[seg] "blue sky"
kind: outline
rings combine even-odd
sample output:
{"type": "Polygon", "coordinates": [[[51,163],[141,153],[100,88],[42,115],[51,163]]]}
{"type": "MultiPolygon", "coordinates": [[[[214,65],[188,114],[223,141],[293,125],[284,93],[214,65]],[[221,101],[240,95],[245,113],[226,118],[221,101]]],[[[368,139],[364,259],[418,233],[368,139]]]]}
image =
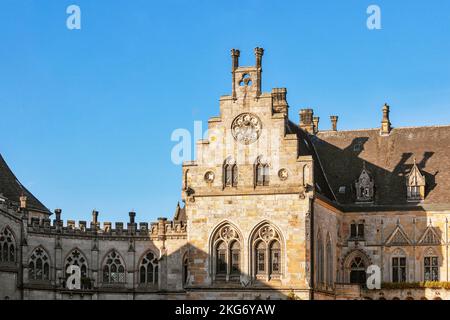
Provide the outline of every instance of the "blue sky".
{"type": "Polygon", "coordinates": [[[181,193],[181,167],[173,164],[169,155],[175,143],[170,140],[172,131],[178,128],[193,130],[195,120],[207,121],[208,117],[218,115],[218,96],[231,92],[230,48],[240,48],[242,65],[252,65],[254,61],[253,48],[259,46],[266,48],[263,60],[263,89],[268,92],[273,87],[287,87],[291,119],[297,122],[299,108],[312,107],[321,119],[321,129],[330,128],[328,115],[339,114],[339,129],[377,127],[381,118],[381,106],[387,101],[392,107],[391,120],[394,126],[450,124],[450,4],[447,0],[419,1],[371,1],[357,0],[335,1],[226,1],[70,0],[2,0],[0,14],[0,106],[2,125],[0,151],[19,179],[50,209],[63,208],[63,219],[89,220],[93,208],[100,210],[100,221],[127,221],[129,210],[137,210],[137,221],[151,221],[162,215],[171,218],[181,193]],[[368,30],[366,9],[372,3],[381,7],[382,30],[368,30]],[[81,7],[81,30],[68,30],[66,8],[73,3],[81,7]]]}

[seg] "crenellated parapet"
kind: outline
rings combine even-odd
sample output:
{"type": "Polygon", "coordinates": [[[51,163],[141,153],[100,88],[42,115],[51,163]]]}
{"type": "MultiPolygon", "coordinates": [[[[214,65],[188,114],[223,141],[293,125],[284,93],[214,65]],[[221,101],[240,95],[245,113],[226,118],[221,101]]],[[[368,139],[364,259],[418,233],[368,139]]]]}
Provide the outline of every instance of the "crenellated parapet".
{"type": "Polygon", "coordinates": [[[130,212],[130,221],[126,223],[122,222],[107,222],[102,223],[98,221],[98,211],[93,211],[93,221],[89,224],[85,221],[67,220],[65,223],[61,218],[61,210],[58,209],[54,211],[56,219],[52,221],[48,218],[41,219],[35,217],[31,217],[28,224],[28,232],[52,235],[73,236],[107,238],[127,237],[146,238],[153,240],[179,239],[186,238],[186,222],[177,220],[172,221],[165,218],[159,218],[157,222],[135,222],[135,212],[130,212]]]}

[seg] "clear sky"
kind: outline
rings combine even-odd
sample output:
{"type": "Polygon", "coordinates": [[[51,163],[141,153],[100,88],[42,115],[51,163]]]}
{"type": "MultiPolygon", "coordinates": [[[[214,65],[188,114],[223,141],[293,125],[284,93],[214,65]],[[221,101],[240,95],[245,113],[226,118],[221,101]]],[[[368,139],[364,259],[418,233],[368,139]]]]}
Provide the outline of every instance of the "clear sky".
{"type": "Polygon", "coordinates": [[[287,87],[291,119],[298,123],[298,109],[311,106],[321,118],[320,128],[329,129],[329,114],[339,114],[339,129],[378,127],[380,123],[382,105],[387,101],[391,106],[391,120],[394,126],[450,124],[450,4],[448,0],[416,1],[390,0],[300,1],[214,0],[155,1],[141,0],[2,0],[0,10],[0,96],[1,128],[0,151],[20,181],[50,209],[63,208],[63,219],[90,220],[92,209],[100,210],[100,221],[127,221],[129,210],[137,210],[137,221],[151,221],[160,216],[172,217],[181,193],[181,166],[171,163],[171,150],[176,143],[170,140],[172,131],[181,127],[192,131],[196,120],[206,122],[209,117],[218,115],[218,98],[231,92],[230,48],[241,49],[241,65],[254,64],[253,47],[260,46],[266,49],[263,59],[263,89],[268,92],[273,87],[287,87]],[[81,30],[68,30],[66,9],[71,3],[81,7],[81,30]],[[368,30],[366,8],[374,3],[381,8],[381,30],[368,30]]]}

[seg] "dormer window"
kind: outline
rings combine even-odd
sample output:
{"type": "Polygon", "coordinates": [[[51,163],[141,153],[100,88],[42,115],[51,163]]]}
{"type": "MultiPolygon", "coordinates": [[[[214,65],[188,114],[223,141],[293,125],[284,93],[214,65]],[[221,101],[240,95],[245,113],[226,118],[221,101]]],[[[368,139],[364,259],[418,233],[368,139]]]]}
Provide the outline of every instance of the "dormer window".
{"type": "Polygon", "coordinates": [[[374,181],[370,173],[366,168],[365,162],[364,162],[362,171],[358,179],[355,183],[356,191],[356,198],[357,202],[373,202],[374,194],[374,181]]]}
{"type": "Polygon", "coordinates": [[[407,192],[407,201],[419,201],[424,200],[425,196],[425,186],[426,184],[424,175],[421,172],[416,163],[416,161],[414,158],[414,164],[410,172],[407,176],[406,182],[407,192]]]}

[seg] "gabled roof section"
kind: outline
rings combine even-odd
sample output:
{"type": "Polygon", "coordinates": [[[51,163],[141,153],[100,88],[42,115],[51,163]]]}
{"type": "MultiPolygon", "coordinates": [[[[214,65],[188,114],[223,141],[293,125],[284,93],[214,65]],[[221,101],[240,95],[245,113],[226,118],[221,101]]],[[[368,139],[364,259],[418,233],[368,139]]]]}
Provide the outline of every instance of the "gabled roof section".
{"type": "Polygon", "coordinates": [[[355,196],[354,181],[359,177],[361,168],[365,160],[367,169],[371,172],[375,183],[375,191],[373,205],[390,207],[407,205],[407,191],[406,184],[409,174],[414,167],[414,158],[417,159],[416,167],[426,180],[425,200],[420,205],[443,205],[447,207],[450,203],[450,126],[433,126],[429,127],[419,127],[395,128],[387,135],[382,136],[379,129],[370,129],[347,131],[322,131],[310,137],[322,165],[325,176],[340,205],[350,208],[355,204],[355,196]]]}
{"type": "Polygon", "coordinates": [[[397,225],[393,232],[392,233],[388,238],[386,242],[386,245],[406,245],[411,244],[411,242],[404,231],[403,230],[400,225],[397,225]]]}
{"type": "Polygon", "coordinates": [[[10,201],[12,201],[15,205],[19,205],[20,201],[20,197],[23,195],[27,197],[27,206],[29,209],[45,213],[51,214],[51,212],[30,192],[20,183],[11,170],[0,153],[0,193],[10,201]]]}
{"type": "Polygon", "coordinates": [[[440,235],[438,233],[435,228],[430,225],[429,225],[421,237],[419,241],[419,244],[426,245],[439,245],[442,243],[442,239],[440,235]]]}
{"type": "Polygon", "coordinates": [[[187,221],[186,212],[185,207],[181,208],[179,203],[178,201],[174,216],[174,221],[177,222],[181,222],[186,223],[187,221]]]}

